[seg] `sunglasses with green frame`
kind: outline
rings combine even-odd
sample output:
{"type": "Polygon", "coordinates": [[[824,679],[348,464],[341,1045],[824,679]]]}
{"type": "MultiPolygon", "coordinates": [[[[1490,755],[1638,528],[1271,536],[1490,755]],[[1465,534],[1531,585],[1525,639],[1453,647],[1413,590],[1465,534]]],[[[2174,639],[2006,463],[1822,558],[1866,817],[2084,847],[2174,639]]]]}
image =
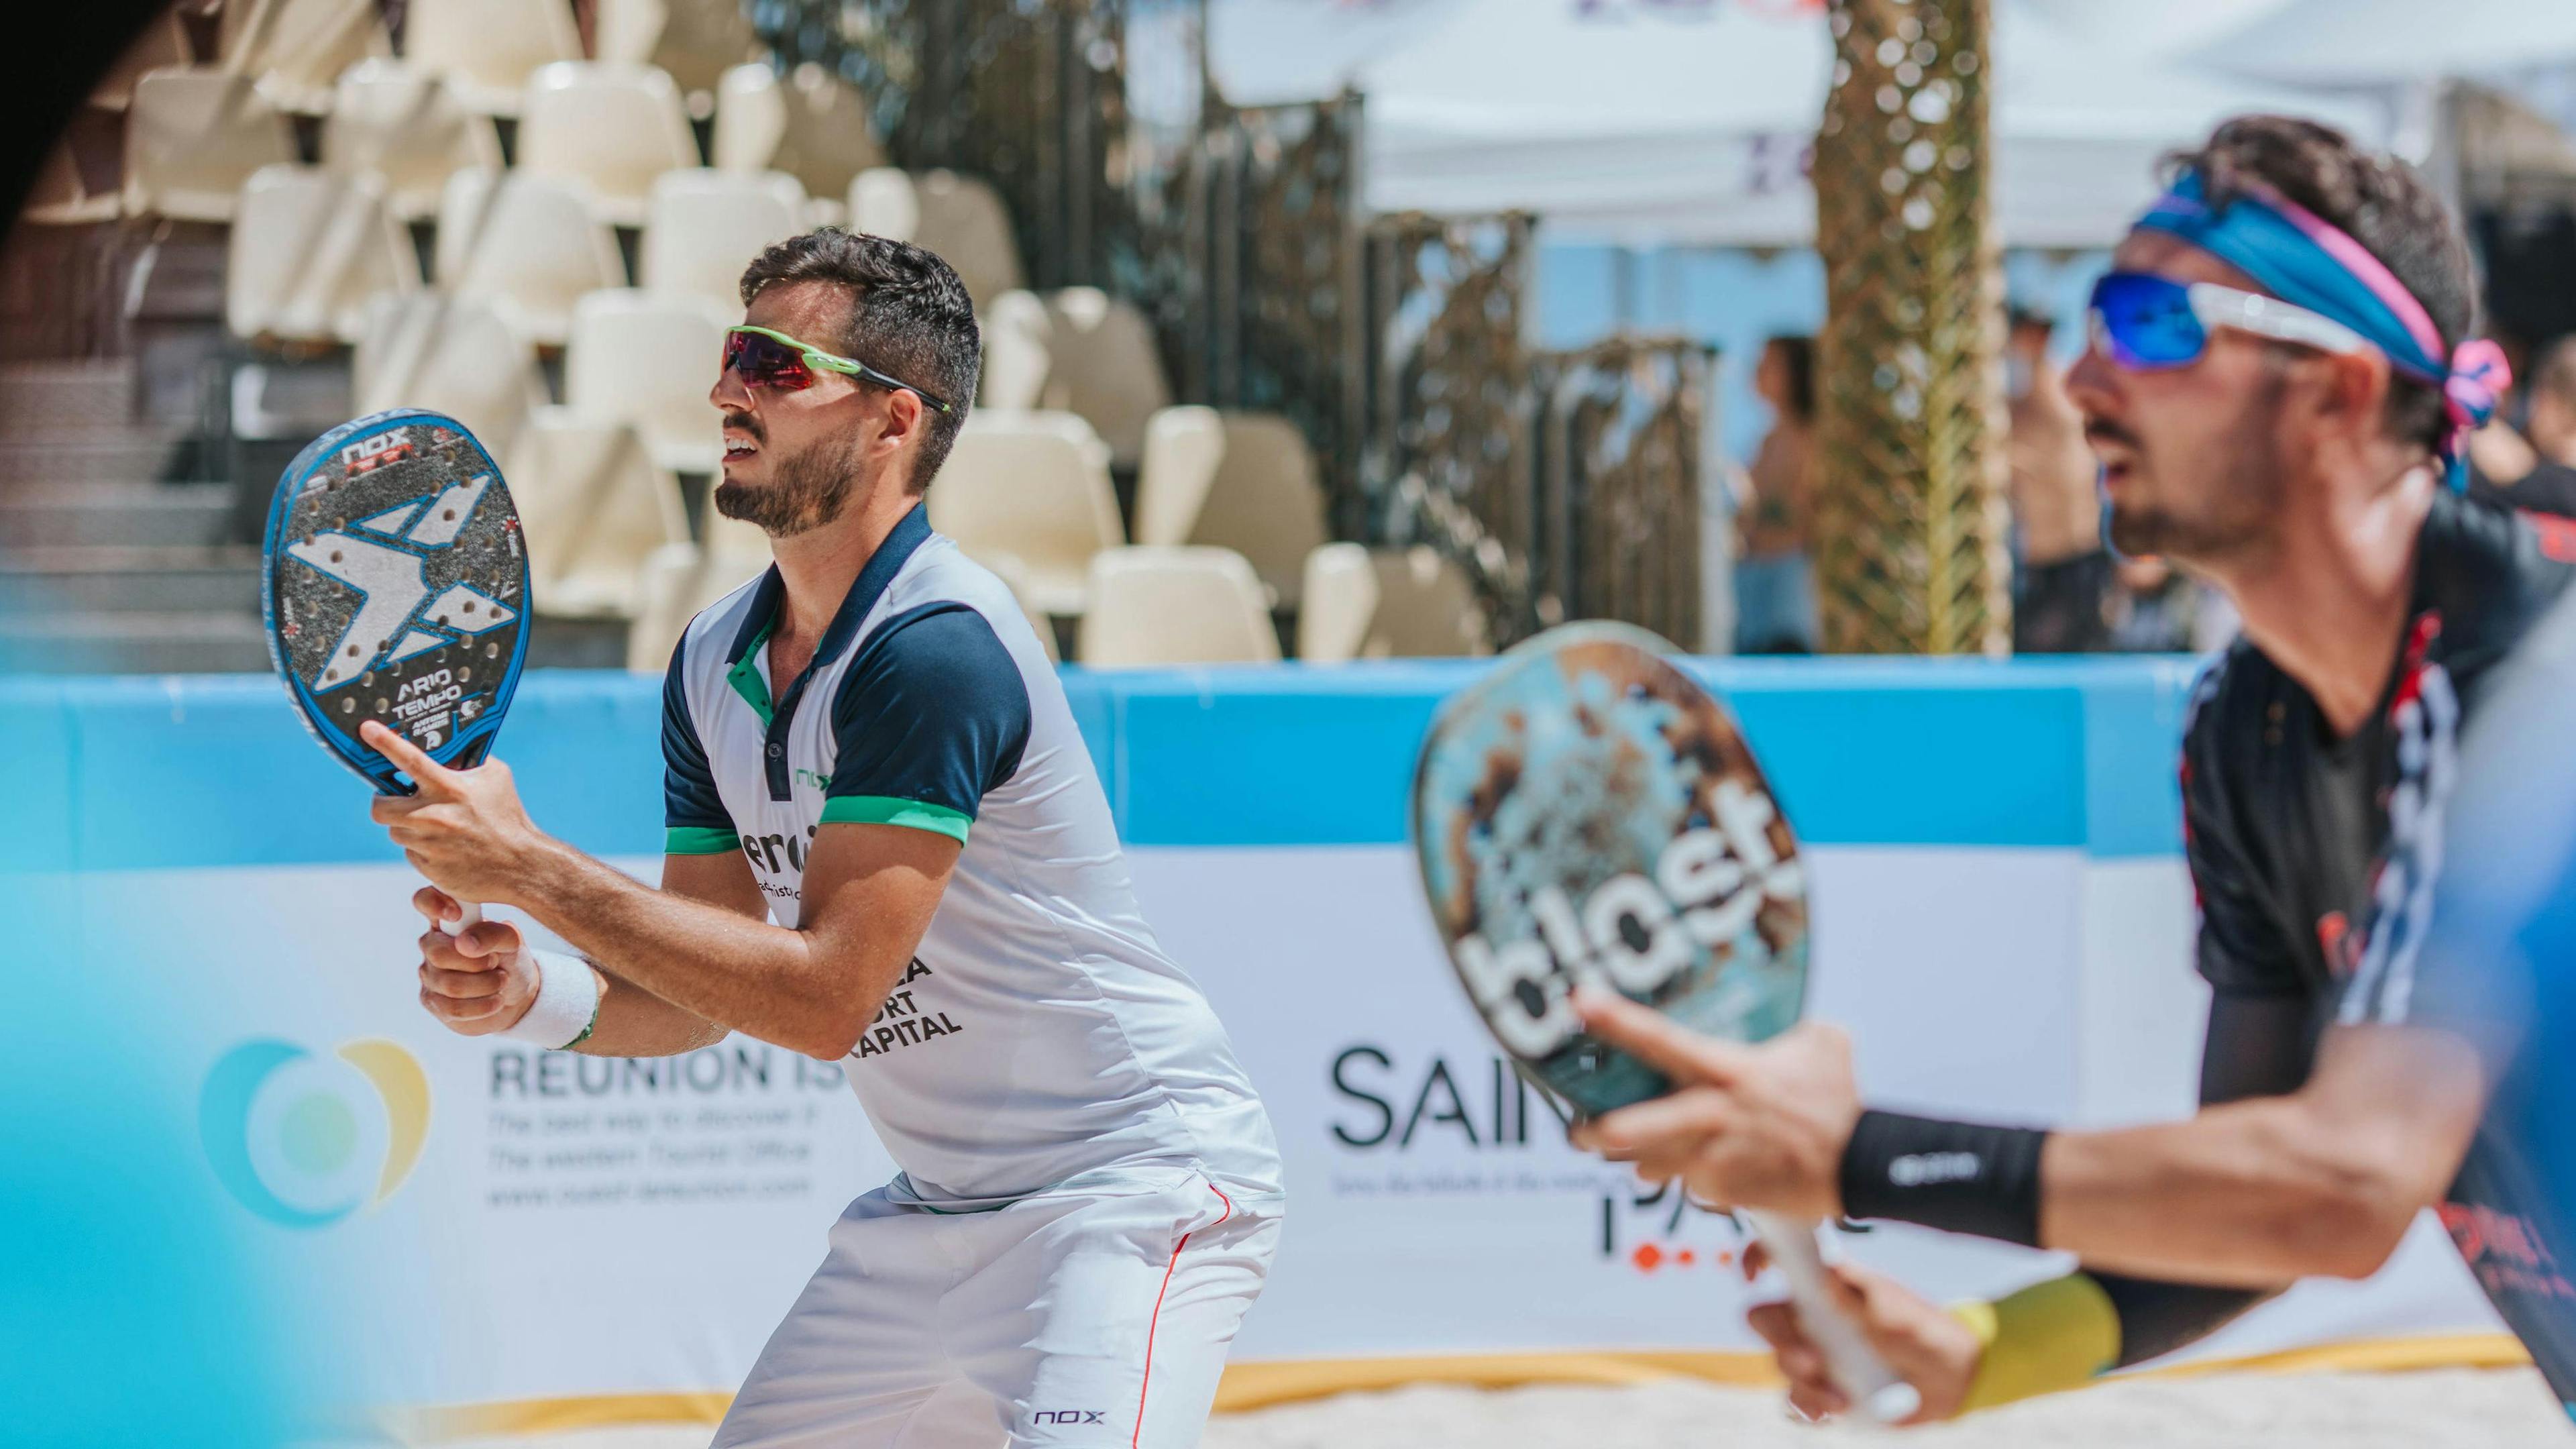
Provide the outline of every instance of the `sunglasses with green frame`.
{"type": "Polygon", "coordinates": [[[896,378],[851,358],[833,354],[771,329],[745,324],[728,328],[723,356],[723,369],[738,373],[746,383],[797,392],[813,385],[817,371],[839,372],[885,388],[913,393],[943,415],[956,411],[949,402],[930,391],[896,378]]]}

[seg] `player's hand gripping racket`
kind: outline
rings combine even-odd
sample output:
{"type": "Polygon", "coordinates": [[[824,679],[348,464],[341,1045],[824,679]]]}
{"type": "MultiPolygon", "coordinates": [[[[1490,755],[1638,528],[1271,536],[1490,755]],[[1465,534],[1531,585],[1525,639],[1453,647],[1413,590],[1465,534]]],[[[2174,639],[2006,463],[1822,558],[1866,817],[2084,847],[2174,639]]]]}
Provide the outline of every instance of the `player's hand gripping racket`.
{"type": "MultiPolygon", "coordinates": [[[[1568,997],[1578,983],[1617,991],[1700,1033],[1755,1042],[1789,1027],[1801,1013],[1809,950],[1805,884],[1796,841],[1728,710],[1663,658],[1671,646],[1641,629],[1588,622],[1554,629],[1518,647],[1495,673],[1445,703],[1427,735],[1415,777],[1411,823],[1426,895],[1461,982],[1485,1023],[1525,1076],[1587,1117],[1663,1094],[1670,1083],[1650,1066],[1586,1034],[1568,997]]],[[[1812,1223],[1744,1213],[1784,1276],[1803,1325],[1853,1404],[1883,1424],[1909,1418],[1920,1402],[1834,1306],[1812,1223]]]]}
{"type": "MultiPolygon", "coordinates": [[[[383,794],[410,794],[415,788],[387,758],[359,739],[360,726],[374,720],[408,739],[440,764],[469,769],[486,757],[511,699],[526,653],[527,566],[519,521],[499,468],[462,423],[435,412],[406,409],[371,414],[333,429],[303,449],[282,475],[268,518],[263,563],[263,608],[272,660],[309,731],[333,756],[383,794]]],[[[462,920],[442,926],[452,935],[481,919],[478,905],[462,903],[462,920]]]]}

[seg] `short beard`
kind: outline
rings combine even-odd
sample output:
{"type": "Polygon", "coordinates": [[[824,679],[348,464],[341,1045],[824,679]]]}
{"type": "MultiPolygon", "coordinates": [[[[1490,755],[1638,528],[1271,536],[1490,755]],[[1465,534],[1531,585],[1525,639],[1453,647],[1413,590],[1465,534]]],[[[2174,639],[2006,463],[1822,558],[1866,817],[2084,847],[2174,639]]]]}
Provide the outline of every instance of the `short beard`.
{"type": "Polygon", "coordinates": [[[2203,568],[2219,564],[2256,546],[2272,526],[2285,480],[2276,426],[2284,379],[2276,369],[2268,373],[2264,384],[2246,398],[2234,423],[2222,439],[2210,445],[2225,465],[2222,486],[2194,517],[2137,505],[2110,507],[2107,532],[2112,548],[2129,557],[2157,556],[2203,568]]]}
{"type": "Polygon", "coordinates": [[[793,536],[830,524],[841,514],[857,481],[860,442],[854,438],[821,440],[798,452],[776,460],[774,477],[767,485],[751,486],[724,479],[715,489],[712,500],[721,515],[757,526],[774,539],[793,536]]]}

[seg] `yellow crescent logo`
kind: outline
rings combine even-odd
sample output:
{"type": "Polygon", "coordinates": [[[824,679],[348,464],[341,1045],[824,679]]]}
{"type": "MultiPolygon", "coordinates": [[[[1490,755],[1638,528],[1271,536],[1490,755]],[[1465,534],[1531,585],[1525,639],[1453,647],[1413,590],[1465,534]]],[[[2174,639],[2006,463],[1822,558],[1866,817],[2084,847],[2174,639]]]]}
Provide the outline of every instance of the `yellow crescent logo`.
{"type": "Polygon", "coordinates": [[[410,1051],[387,1039],[358,1039],[341,1044],[328,1060],[286,1041],[261,1039],[244,1043],[221,1057],[208,1075],[199,1103],[200,1136],[211,1167],[229,1192],[249,1210],[272,1222],[295,1227],[319,1227],[389,1198],[411,1174],[425,1145],[431,1114],[431,1093],[425,1072],[410,1051]]]}

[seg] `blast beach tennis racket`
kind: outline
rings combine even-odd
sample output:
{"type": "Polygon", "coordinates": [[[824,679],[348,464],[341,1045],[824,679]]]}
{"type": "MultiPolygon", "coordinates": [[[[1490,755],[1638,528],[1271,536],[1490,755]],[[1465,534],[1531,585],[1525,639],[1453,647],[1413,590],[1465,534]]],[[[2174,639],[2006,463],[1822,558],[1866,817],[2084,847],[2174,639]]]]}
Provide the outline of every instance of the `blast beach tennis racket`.
{"type": "MultiPolygon", "coordinates": [[[[1794,1024],[1802,1009],[1810,949],[1806,886],[1797,843],[1736,723],[1721,702],[1666,661],[1668,643],[1632,626],[1584,622],[1548,631],[1516,648],[1493,674],[1444,703],[1426,738],[1416,772],[1410,821],[1427,899],[1462,986],[1521,1074],[1587,1118],[1666,1093],[1671,1083],[1651,1066],[1585,1033],[1569,997],[1578,984],[1618,992],[1699,1033],[1734,1041],[1760,1041],[1794,1024]]],[[[1743,1214],[1782,1271],[1803,1324],[1852,1402],[1881,1423],[1906,1419],[1920,1403],[1833,1305],[1813,1223],[1748,1211],[1743,1214]]]]}
{"type": "MultiPolygon", "coordinates": [[[[441,765],[471,769],[487,755],[515,690],[527,649],[528,572],[518,517],[499,468],[463,424],[440,413],[397,408],[335,427],[303,449],[282,475],[268,518],[263,561],[263,611],[272,661],[309,732],[341,763],[383,794],[412,794],[416,785],[358,735],[373,720],[404,736],[441,765]]],[[[441,925],[452,935],[481,919],[478,905],[462,902],[462,919],[441,925]]]]}

